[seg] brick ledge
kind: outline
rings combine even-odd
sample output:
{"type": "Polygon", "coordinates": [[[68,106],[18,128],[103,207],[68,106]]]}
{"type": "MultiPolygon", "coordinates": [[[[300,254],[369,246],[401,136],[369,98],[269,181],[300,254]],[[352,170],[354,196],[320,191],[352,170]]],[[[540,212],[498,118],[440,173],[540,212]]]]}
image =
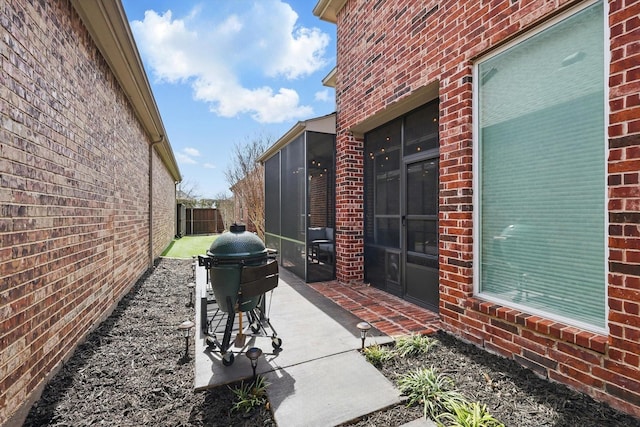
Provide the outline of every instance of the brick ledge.
{"type": "Polygon", "coordinates": [[[575,345],[603,354],[607,352],[608,337],[604,335],[598,334],[561,323],[556,321],[533,315],[514,309],[502,306],[496,303],[482,300],[476,297],[468,297],[465,301],[465,308],[473,310],[515,324],[575,345]]]}

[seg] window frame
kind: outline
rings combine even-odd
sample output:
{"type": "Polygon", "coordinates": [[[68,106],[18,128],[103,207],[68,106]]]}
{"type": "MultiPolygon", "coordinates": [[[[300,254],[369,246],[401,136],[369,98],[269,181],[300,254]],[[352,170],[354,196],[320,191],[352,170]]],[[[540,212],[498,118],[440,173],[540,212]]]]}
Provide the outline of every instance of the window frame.
{"type": "Polygon", "coordinates": [[[474,172],[472,181],[473,193],[473,295],[478,298],[544,318],[600,334],[609,334],[608,318],[609,314],[609,284],[608,280],[609,272],[608,258],[610,250],[608,243],[608,231],[609,226],[608,213],[608,187],[607,182],[608,148],[609,106],[608,89],[610,58],[609,40],[610,32],[607,19],[609,12],[608,2],[602,0],[591,0],[582,4],[574,6],[557,15],[499,47],[475,59],[473,63],[472,95],[473,149],[472,159],[474,172]],[[605,170],[602,184],[604,196],[604,232],[602,237],[604,253],[604,302],[604,328],[591,324],[549,312],[482,293],[481,288],[482,243],[481,239],[482,213],[482,198],[481,191],[482,187],[481,166],[482,162],[480,142],[479,103],[480,83],[479,67],[482,63],[518,45],[534,36],[547,30],[556,24],[596,4],[602,1],[603,7],[604,63],[603,89],[605,94],[602,142],[603,155],[605,170]]]}

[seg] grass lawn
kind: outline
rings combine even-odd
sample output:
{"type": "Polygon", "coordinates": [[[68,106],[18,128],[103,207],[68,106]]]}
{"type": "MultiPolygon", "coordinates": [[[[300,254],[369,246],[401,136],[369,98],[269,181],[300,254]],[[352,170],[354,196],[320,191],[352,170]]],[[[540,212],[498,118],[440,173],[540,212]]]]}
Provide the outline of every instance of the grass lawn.
{"type": "Polygon", "coordinates": [[[217,238],[217,235],[200,235],[196,236],[185,236],[178,239],[174,239],[164,251],[161,256],[172,258],[185,258],[189,259],[193,256],[206,254],[213,241],[217,238]]]}

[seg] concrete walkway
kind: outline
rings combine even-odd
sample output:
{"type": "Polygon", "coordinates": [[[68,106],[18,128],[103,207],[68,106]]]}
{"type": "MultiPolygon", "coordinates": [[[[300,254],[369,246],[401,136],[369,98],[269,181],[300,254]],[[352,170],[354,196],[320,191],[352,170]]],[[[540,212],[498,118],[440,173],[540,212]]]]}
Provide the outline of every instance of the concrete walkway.
{"type": "MultiPolygon", "coordinates": [[[[356,325],[360,319],[318,293],[286,270],[281,269],[279,285],[271,295],[267,293],[267,308],[270,320],[282,342],[282,351],[273,354],[270,337],[248,337],[244,347],[231,349],[236,353],[233,365],[224,367],[219,354],[206,350],[205,337],[198,325],[196,332],[195,362],[195,390],[203,390],[252,377],[251,364],[244,353],[250,347],[259,347],[266,353],[259,359],[257,373],[264,376],[270,384],[267,393],[277,424],[282,427],[294,426],[335,426],[401,402],[400,392],[379,371],[367,362],[359,352],[361,341],[356,325]],[[269,295],[272,299],[269,311],[269,295]]],[[[392,339],[373,328],[365,343],[389,343],[392,339]]],[[[206,271],[199,267],[196,272],[196,297],[205,289],[206,271]]],[[[196,300],[196,320],[200,319],[199,306],[196,300]]],[[[432,425],[424,421],[423,426],[432,425]]],[[[237,329],[231,336],[236,337],[237,329]]]]}

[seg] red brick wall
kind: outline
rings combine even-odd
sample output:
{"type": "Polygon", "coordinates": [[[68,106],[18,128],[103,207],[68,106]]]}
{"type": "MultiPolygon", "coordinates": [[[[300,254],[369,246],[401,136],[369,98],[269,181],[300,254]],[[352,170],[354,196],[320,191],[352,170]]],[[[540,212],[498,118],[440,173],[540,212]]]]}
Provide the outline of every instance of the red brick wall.
{"type": "Polygon", "coordinates": [[[159,155],[153,149],[152,172],[152,189],[153,193],[152,200],[152,214],[153,218],[152,223],[153,253],[152,255],[154,259],[160,256],[169,243],[176,234],[176,191],[175,182],[163,163],[159,155]]]}
{"type": "MultiPolygon", "coordinates": [[[[33,2],[9,0],[0,5],[0,239],[0,425],[18,410],[29,406],[46,380],[97,322],[104,317],[150,265],[149,225],[149,142],[123,92],[68,1],[33,2]]],[[[167,171],[157,165],[153,172],[155,220],[153,254],[157,255],[174,234],[175,199],[172,192],[174,187],[167,171]]],[[[156,155],[153,164],[162,165],[156,155]]]]}
{"type": "Polygon", "coordinates": [[[364,180],[363,141],[355,139],[341,127],[341,113],[337,114],[336,153],[336,181],[335,185],[336,213],[335,241],[336,249],[336,279],[342,283],[362,282],[364,278],[363,266],[364,262],[363,245],[364,231],[363,186],[364,180]]]}
{"type": "Polygon", "coordinates": [[[328,211],[331,207],[327,205],[328,199],[327,185],[328,175],[326,174],[313,176],[309,181],[309,227],[321,227],[332,226],[329,222],[328,211]]]}
{"type": "Polygon", "coordinates": [[[609,156],[608,160],[609,262],[609,333],[605,359],[601,366],[595,367],[592,372],[583,374],[596,381],[603,382],[605,391],[624,401],[634,402],[636,406],[633,410],[636,415],[640,414],[640,208],[640,69],[640,17],[640,1],[617,1],[609,2],[609,15],[611,56],[609,86],[609,156]]]}
{"type": "Polygon", "coordinates": [[[440,109],[440,312],[444,328],[492,351],[514,359],[541,375],[567,384],[632,414],[640,416],[640,210],[639,172],[640,168],[640,56],[638,37],[640,29],[640,0],[610,0],[609,13],[611,53],[609,103],[610,109],[608,179],[609,213],[609,335],[595,334],[473,298],[472,191],[472,68],[474,59],[578,2],[567,0],[500,0],[483,2],[394,0],[380,1],[350,0],[338,14],[336,95],[337,99],[337,278],[344,283],[362,281],[363,226],[362,142],[350,135],[349,129],[420,88],[435,82],[439,85],[440,109]]]}

